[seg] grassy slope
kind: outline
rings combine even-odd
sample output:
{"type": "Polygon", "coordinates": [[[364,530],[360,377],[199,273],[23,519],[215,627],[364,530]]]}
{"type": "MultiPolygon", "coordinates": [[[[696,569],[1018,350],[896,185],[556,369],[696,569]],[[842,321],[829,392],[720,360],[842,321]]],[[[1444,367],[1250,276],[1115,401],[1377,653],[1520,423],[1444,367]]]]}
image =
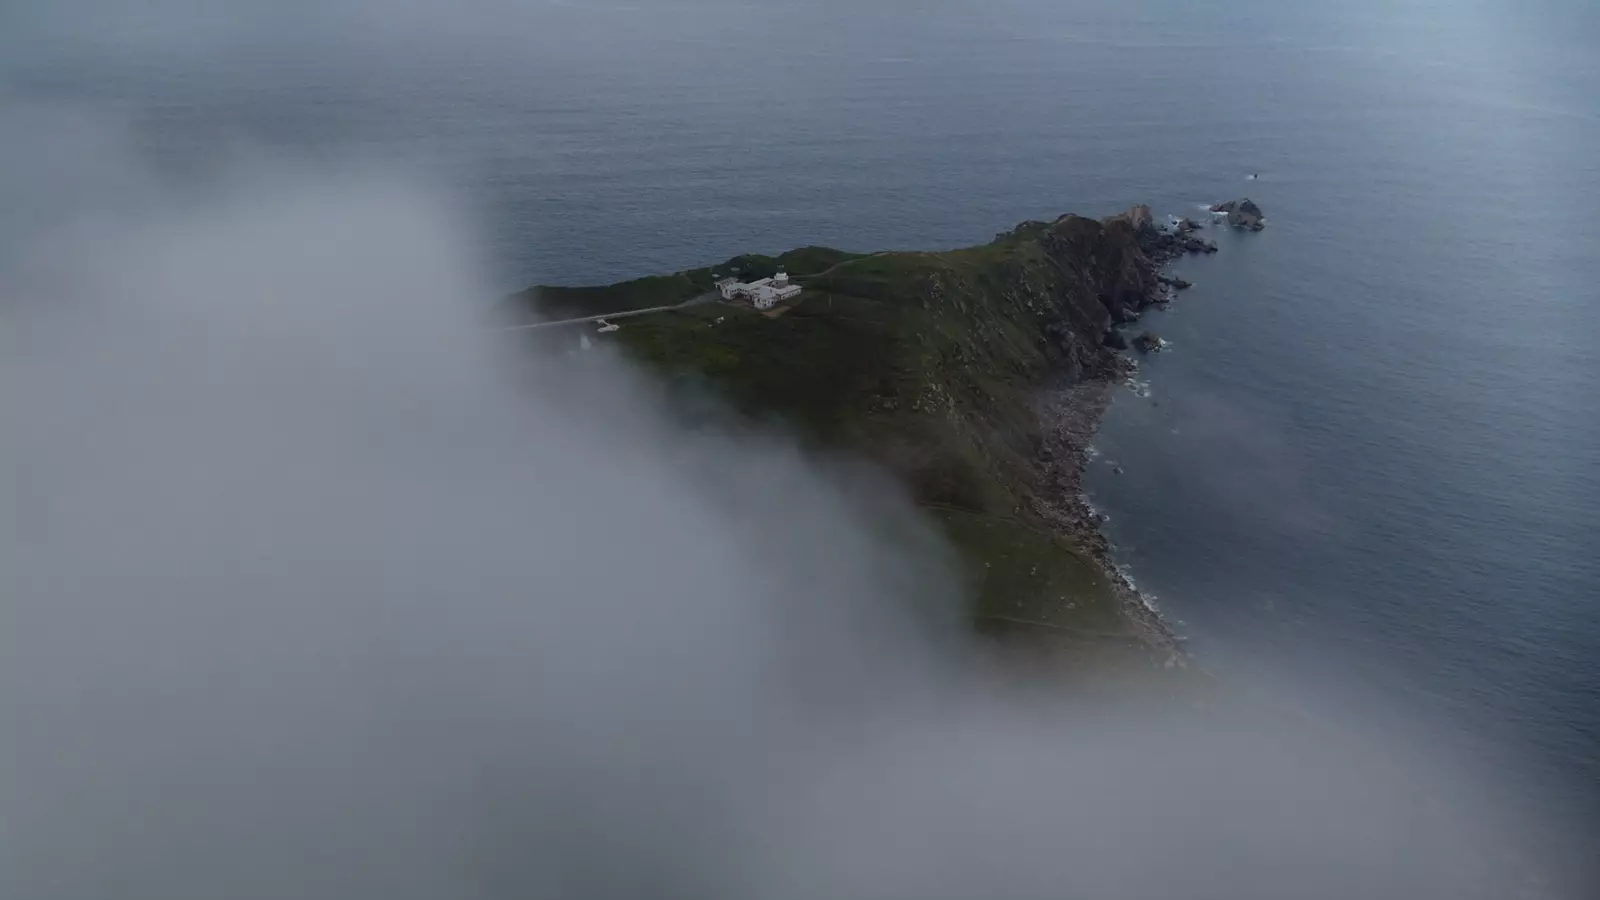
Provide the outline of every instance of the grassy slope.
{"type": "Polygon", "coordinates": [[[634,319],[615,335],[635,356],[668,375],[710,384],[740,410],[757,418],[777,419],[817,445],[855,449],[898,473],[941,525],[968,565],[976,617],[993,620],[1026,620],[1089,636],[1132,633],[1099,569],[1043,527],[1030,510],[1040,435],[1030,398],[1055,361],[1044,335],[1055,297],[1075,288],[1074,273],[1053,262],[1033,232],[1023,230],[984,246],[938,253],[889,253],[859,256],[810,247],[775,258],[744,256],[717,267],[598,288],[539,290],[543,304],[560,312],[595,313],[678,302],[710,288],[713,272],[725,274],[735,265],[754,278],[783,266],[807,288],[801,303],[777,319],[720,302],[634,319]]]}

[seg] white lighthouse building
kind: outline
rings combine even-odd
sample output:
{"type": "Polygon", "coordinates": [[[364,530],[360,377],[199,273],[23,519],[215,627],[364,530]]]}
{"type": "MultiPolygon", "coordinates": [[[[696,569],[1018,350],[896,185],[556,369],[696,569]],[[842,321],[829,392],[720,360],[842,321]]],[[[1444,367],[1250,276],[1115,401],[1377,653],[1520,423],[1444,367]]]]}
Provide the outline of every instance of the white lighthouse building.
{"type": "Polygon", "coordinates": [[[772,308],[779,302],[799,295],[802,291],[801,287],[790,282],[786,273],[781,271],[773,276],[746,283],[729,278],[717,282],[717,287],[723,300],[747,299],[757,309],[764,310],[772,308]]]}

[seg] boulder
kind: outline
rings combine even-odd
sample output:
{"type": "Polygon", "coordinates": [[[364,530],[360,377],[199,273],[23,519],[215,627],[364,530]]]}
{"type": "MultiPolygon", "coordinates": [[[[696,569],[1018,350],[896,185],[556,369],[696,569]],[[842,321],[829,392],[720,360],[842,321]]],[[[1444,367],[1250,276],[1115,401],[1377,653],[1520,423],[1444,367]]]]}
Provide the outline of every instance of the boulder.
{"type": "Polygon", "coordinates": [[[1159,352],[1163,345],[1162,340],[1152,332],[1146,332],[1142,333],[1133,340],[1133,346],[1142,353],[1159,352]]]}

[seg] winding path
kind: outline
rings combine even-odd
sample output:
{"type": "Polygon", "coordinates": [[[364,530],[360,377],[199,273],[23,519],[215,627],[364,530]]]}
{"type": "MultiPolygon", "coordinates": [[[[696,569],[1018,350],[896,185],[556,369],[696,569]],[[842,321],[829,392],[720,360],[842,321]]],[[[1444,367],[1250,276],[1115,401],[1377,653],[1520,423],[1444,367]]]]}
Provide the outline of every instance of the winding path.
{"type": "Polygon", "coordinates": [[[503,331],[514,331],[536,329],[623,318],[673,310],[703,304],[717,299],[717,293],[707,292],[676,304],[666,305],[579,317],[555,320],[543,321],[528,324],[509,326],[499,329],[503,331]]]}

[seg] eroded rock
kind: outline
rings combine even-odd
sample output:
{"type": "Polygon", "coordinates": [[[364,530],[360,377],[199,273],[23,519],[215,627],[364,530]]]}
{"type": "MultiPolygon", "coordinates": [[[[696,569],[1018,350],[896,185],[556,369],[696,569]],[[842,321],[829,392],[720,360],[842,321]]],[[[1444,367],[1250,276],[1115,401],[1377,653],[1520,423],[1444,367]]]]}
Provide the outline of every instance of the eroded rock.
{"type": "Polygon", "coordinates": [[[1264,214],[1258,205],[1248,198],[1216,204],[1210,208],[1212,212],[1225,214],[1227,223],[1232,227],[1243,230],[1259,231],[1264,228],[1264,214]]]}

